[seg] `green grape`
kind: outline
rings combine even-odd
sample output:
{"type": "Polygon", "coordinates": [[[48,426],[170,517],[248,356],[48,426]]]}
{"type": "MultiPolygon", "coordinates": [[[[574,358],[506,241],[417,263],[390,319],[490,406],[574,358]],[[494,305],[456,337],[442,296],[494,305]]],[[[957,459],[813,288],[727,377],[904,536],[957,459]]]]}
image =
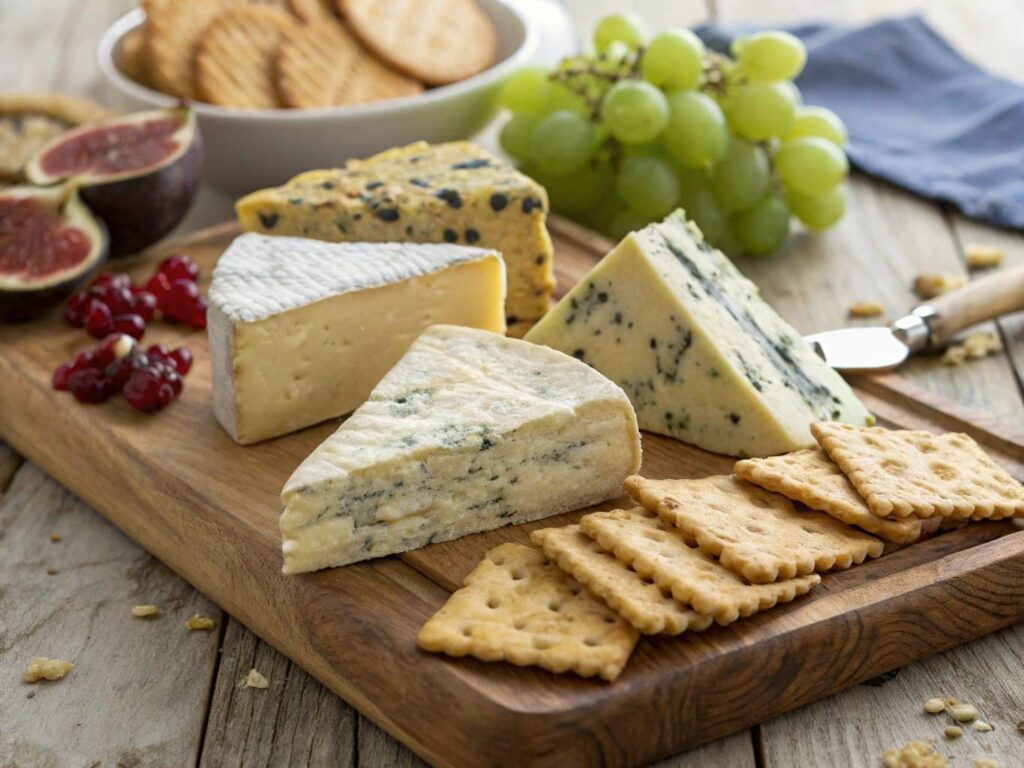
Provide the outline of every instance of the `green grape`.
{"type": "Polygon", "coordinates": [[[796,111],[794,121],[786,140],[808,136],[817,136],[830,141],[840,147],[845,147],[848,137],[846,127],[838,116],[828,108],[811,106],[799,106],[796,111]]]}
{"type": "Polygon", "coordinates": [[[582,169],[593,153],[595,145],[593,125],[584,117],[570,111],[555,111],[543,118],[534,129],[531,141],[529,156],[530,161],[541,173],[555,177],[565,176],[582,169]]]}
{"type": "Polygon", "coordinates": [[[562,177],[550,177],[541,175],[537,180],[547,191],[552,209],[560,213],[572,216],[577,216],[596,207],[607,197],[613,197],[614,173],[609,165],[591,162],[583,169],[562,177]]]}
{"type": "Polygon", "coordinates": [[[614,237],[612,230],[612,223],[616,217],[625,207],[619,199],[617,195],[613,193],[606,196],[595,206],[578,217],[579,221],[589,227],[610,237],[614,237]]]}
{"type": "Polygon", "coordinates": [[[634,50],[643,44],[647,37],[647,31],[645,23],[640,17],[633,13],[623,12],[608,15],[599,20],[594,30],[594,47],[599,52],[605,52],[614,42],[620,42],[626,45],[630,50],[634,50]]]}
{"type": "Polygon", "coordinates": [[[711,173],[711,187],[716,201],[723,211],[729,214],[752,207],[768,190],[771,174],[771,167],[767,154],[763,148],[737,137],[733,137],[729,140],[725,155],[713,167],[711,173]]]}
{"type": "Polygon", "coordinates": [[[547,114],[558,111],[570,111],[584,116],[588,115],[590,110],[584,98],[571,90],[563,83],[555,81],[549,81],[546,91],[546,99],[542,114],[547,114]]]}
{"type": "Polygon", "coordinates": [[[800,40],[791,34],[780,31],[771,31],[758,33],[736,41],[733,46],[733,52],[736,57],[739,69],[750,81],[777,81],[794,79],[802,70],[806,61],[806,48],[800,40]]]}
{"type": "Polygon", "coordinates": [[[647,142],[636,144],[629,144],[622,147],[625,158],[638,157],[662,156],[663,150],[659,141],[653,140],[647,142]]]}
{"type": "Polygon", "coordinates": [[[505,78],[499,93],[499,105],[514,112],[539,115],[544,113],[548,97],[549,72],[545,67],[532,66],[518,69],[505,78]]]}
{"type": "Polygon", "coordinates": [[[677,206],[679,198],[679,182],[670,165],[663,160],[656,157],[637,157],[625,160],[616,180],[616,190],[621,200],[630,208],[653,219],[662,218],[677,206]]]}
{"type": "Polygon", "coordinates": [[[724,154],[727,141],[727,129],[725,117],[717,104],[709,97],[697,91],[676,91],[668,94],[669,120],[662,135],[662,143],[669,155],[683,167],[696,168],[715,162],[724,154]]]}
{"type": "Polygon", "coordinates": [[[777,194],[769,193],[749,209],[733,215],[729,221],[729,225],[735,236],[741,251],[750,255],[763,255],[776,250],[785,240],[789,232],[790,212],[785,200],[777,194]]]}
{"type": "Polygon", "coordinates": [[[503,126],[499,135],[500,145],[512,158],[519,162],[525,162],[529,157],[534,129],[540,121],[538,117],[528,114],[515,114],[503,126]]]}
{"type": "Polygon", "coordinates": [[[664,89],[680,89],[691,90],[696,88],[700,82],[705,54],[705,47],[702,41],[689,30],[682,28],[672,28],[662,32],[654,37],[643,54],[641,65],[643,76],[649,82],[664,89]]]}
{"type": "Polygon", "coordinates": [[[772,83],[752,82],[733,87],[728,98],[728,113],[729,123],[735,133],[749,139],[761,141],[786,135],[792,126],[797,103],[793,90],[784,83],[772,83]]]}
{"type": "Polygon", "coordinates": [[[727,217],[716,202],[710,186],[709,180],[703,171],[692,169],[685,169],[678,174],[680,190],[679,205],[684,209],[687,216],[697,224],[707,241],[714,243],[720,238],[726,227],[727,217]]]}
{"type": "Polygon", "coordinates": [[[780,179],[787,188],[805,195],[819,195],[834,187],[845,178],[848,172],[848,162],[844,151],[833,143],[823,138],[815,136],[797,138],[784,142],[776,152],[774,158],[775,169],[780,179]]]}
{"type": "Polygon", "coordinates": [[[742,253],[739,243],[733,230],[726,225],[717,239],[712,240],[709,238],[710,242],[719,250],[728,256],[735,257],[742,253]]]}
{"type": "Polygon", "coordinates": [[[829,228],[841,219],[845,211],[845,196],[843,186],[838,185],[819,195],[806,195],[793,191],[787,191],[786,199],[793,213],[808,229],[817,231],[829,228]]]}
{"type": "Polygon", "coordinates": [[[660,134],[668,122],[668,104],[664,95],[657,87],[640,80],[621,80],[608,91],[602,102],[602,117],[612,136],[623,144],[638,144],[652,140],[660,134]]]}
{"type": "Polygon", "coordinates": [[[620,240],[632,232],[643,228],[655,218],[628,207],[625,207],[616,214],[608,226],[607,233],[613,240],[620,240]]]}

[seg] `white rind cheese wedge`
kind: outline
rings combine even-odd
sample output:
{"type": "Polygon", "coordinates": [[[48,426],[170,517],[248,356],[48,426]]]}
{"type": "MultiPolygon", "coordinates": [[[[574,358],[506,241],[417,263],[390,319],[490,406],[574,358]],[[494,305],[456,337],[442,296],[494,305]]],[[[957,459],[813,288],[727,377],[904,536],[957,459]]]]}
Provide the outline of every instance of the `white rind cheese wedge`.
{"type": "Polygon", "coordinates": [[[477,532],[538,519],[593,505],[621,494],[624,479],[641,466],[640,438],[633,410],[623,390],[589,367],[559,352],[488,332],[451,326],[428,328],[374,390],[368,401],[298,467],[283,489],[280,525],[283,537],[284,574],[294,574],[401,552],[477,532]]]}
{"type": "Polygon", "coordinates": [[[588,363],[624,388],[634,405],[642,429],[674,437],[712,451],[737,456],[762,456],[782,453],[815,445],[809,429],[811,422],[835,420],[860,425],[874,422],[845,381],[809,348],[798,333],[761,299],[757,286],[743,276],[727,258],[704,241],[698,229],[679,210],[661,222],[629,235],[610,253],[526,335],[527,340],[561,350],[588,363]]]}
{"type": "Polygon", "coordinates": [[[335,244],[305,239],[245,234],[235,239],[217,263],[209,293],[209,333],[215,416],[223,427],[238,443],[247,444],[284,434],[355,410],[425,328],[438,323],[465,325],[497,332],[504,331],[505,270],[497,251],[451,245],[386,244],[335,244]]]}

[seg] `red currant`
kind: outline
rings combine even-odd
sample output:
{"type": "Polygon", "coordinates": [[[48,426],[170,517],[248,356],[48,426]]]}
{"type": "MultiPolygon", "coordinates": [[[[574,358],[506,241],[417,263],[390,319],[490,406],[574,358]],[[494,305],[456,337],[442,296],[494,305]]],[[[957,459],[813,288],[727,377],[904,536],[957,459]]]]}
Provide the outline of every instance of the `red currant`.
{"type": "Polygon", "coordinates": [[[174,397],[178,397],[181,393],[183,388],[183,381],[181,376],[174,370],[164,371],[163,378],[165,382],[171,385],[174,397]]]}
{"type": "Polygon", "coordinates": [[[52,377],[52,385],[54,389],[65,392],[68,388],[68,380],[75,371],[72,363],[65,362],[59,365],[54,371],[52,377]]]}
{"type": "Polygon", "coordinates": [[[147,367],[135,370],[130,376],[124,386],[123,392],[126,399],[132,407],[144,412],[151,412],[164,407],[174,398],[173,386],[166,382],[159,373],[147,367]]]}
{"type": "Polygon", "coordinates": [[[125,314],[116,316],[112,320],[112,328],[114,332],[119,333],[126,334],[136,339],[141,339],[145,332],[146,328],[146,324],[142,317],[136,314],[125,314]]]}
{"type": "Polygon", "coordinates": [[[145,287],[147,291],[154,295],[157,300],[159,308],[163,309],[165,300],[167,293],[170,289],[171,281],[166,274],[158,272],[147,282],[145,287]]]}
{"type": "Polygon", "coordinates": [[[184,347],[178,347],[169,353],[168,357],[173,361],[179,374],[183,376],[188,374],[192,366],[193,360],[192,352],[184,347]]]}
{"type": "Polygon", "coordinates": [[[129,289],[121,287],[111,286],[102,286],[91,290],[94,296],[107,306],[113,315],[117,315],[124,314],[131,311],[131,305],[132,295],[129,289]]]}
{"type": "Polygon", "coordinates": [[[86,316],[85,323],[85,327],[89,334],[96,338],[102,338],[112,331],[112,313],[109,307],[103,303],[95,301],[91,306],[86,316]]]}
{"type": "Polygon", "coordinates": [[[146,349],[146,353],[153,358],[164,359],[168,359],[171,354],[165,346],[161,344],[153,344],[146,349]]]}
{"type": "Polygon", "coordinates": [[[174,254],[163,260],[158,267],[158,272],[165,274],[172,282],[178,279],[185,279],[194,281],[198,278],[200,270],[198,266],[188,255],[182,254],[174,254]]]}
{"type": "Polygon", "coordinates": [[[207,326],[207,303],[202,297],[198,297],[192,309],[188,322],[191,327],[196,330],[204,330],[207,326]]]}
{"type": "Polygon", "coordinates": [[[166,314],[179,321],[188,321],[191,317],[199,295],[195,282],[185,279],[178,279],[173,282],[165,297],[165,301],[161,307],[166,314]]]}
{"type": "Polygon", "coordinates": [[[107,336],[95,350],[94,359],[97,367],[107,367],[111,362],[127,357],[134,351],[136,344],[135,338],[127,334],[115,332],[107,336]]]}
{"type": "Polygon", "coordinates": [[[110,287],[130,289],[131,285],[130,276],[126,273],[118,273],[102,272],[92,281],[92,286],[101,287],[111,286],[110,287]]]}
{"type": "Polygon", "coordinates": [[[98,368],[94,351],[90,350],[81,350],[75,354],[72,360],[72,365],[75,371],[89,368],[98,368]]]}
{"type": "Polygon", "coordinates": [[[74,372],[67,378],[67,387],[78,401],[88,403],[99,403],[108,399],[112,392],[104,373],[94,368],[89,368],[74,372]]]}
{"type": "Polygon", "coordinates": [[[84,291],[72,296],[67,305],[65,312],[65,319],[72,325],[76,327],[84,327],[86,316],[92,304],[97,299],[89,293],[84,291]]]}
{"type": "Polygon", "coordinates": [[[140,316],[147,323],[151,322],[158,307],[158,303],[156,298],[153,294],[146,290],[141,290],[133,293],[130,303],[130,308],[131,312],[140,316]]]}

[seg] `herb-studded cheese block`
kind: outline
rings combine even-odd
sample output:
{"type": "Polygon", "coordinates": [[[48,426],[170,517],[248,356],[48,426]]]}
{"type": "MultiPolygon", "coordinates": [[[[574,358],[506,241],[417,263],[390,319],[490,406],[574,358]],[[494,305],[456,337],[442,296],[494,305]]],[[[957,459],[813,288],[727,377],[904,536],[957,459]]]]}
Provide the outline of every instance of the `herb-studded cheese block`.
{"type": "Polygon", "coordinates": [[[525,337],[530,341],[556,348],[583,360],[622,386],[635,406],[641,428],[681,439],[712,451],[738,456],[766,456],[815,445],[809,429],[811,422],[832,420],[864,425],[874,420],[845,382],[805,344],[799,334],[760,297],[757,286],[743,276],[727,258],[704,241],[698,229],[679,210],[664,220],[626,237],[525,337]]]}
{"type": "Polygon", "coordinates": [[[215,416],[235,441],[245,444],[271,438],[355,410],[425,328],[440,321],[502,332],[504,328],[505,271],[497,252],[461,246],[428,244],[332,244],[313,240],[244,234],[234,241],[216,264],[209,293],[209,333],[215,416]]]}
{"type": "Polygon", "coordinates": [[[640,467],[640,439],[633,410],[623,390],[586,365],[556,351],[479,330],[441,325],[427,329],[375,389],[368,400],[298,467],[283,489],[281,524],[285,573],[291,574],[383,556],[509,524],[523,523],[591,505],[621,494],[624,478],[640,467]]]}
{"type": "Polygon", "coordinates": [[[300,236],[332,241],[446,242],[498,249],[506,262],[508,278],[507,320],[510,335],[520,336],[547,311],[553,285],[552,246],[546,227],[547,196],[543,187],[480,148],[464,141],[435,145],[419,142],[365,159],[350,161],[344,168],[307,172],[280,187],[258,191],[238,201],[237,213],[242,229],[270,234],[300,236]]]}

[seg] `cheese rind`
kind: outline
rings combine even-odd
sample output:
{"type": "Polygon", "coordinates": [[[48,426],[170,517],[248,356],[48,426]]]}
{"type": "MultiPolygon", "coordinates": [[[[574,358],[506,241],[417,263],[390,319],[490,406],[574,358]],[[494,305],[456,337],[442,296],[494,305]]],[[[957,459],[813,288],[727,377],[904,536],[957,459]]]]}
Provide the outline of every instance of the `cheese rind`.
{"type": "Polygon", "coordinates": [[[428,328],[378,386],[366,402],[298,467],[283,489],[281,524],[285,573],[291,574],[383,556],[501,526],[534,520],[585,507],[621,494],[623,479],[640,466],[640,440],[634,412],[622,390],[589,367],[556,351],[482,331],[450,326],[428,328]]]}
{"type": "Polygon", "coordinates": [[[446,245],[381,244],[331,244],[312,240],[245,234],[234,240],[215,268],[209,294],[209,322],[214,414],[223,427],[238,443],[247,444],[278,436],[354,410],[424,329],[440,321],[500,332],[504,329],[505,268],[498,254],[488,250],[446,245]]]}
{"type": "Polygon", "coordinates": [[[457,243],[497,249],[505,260],[508,276],[507,321],[512,335],[520,335],[547,310],[554,279],[551,241],[545,225],[548,202],[544,188],[506,163],[467,141],[432,145],[420,142],[403,147],[395,148],[366,159],[349,161],[344,168],[308,172],[296,177],[283,186],[254,192],[237,202],[238,221],[244,230],[270,234],[301,236],[330,241],[457,243]]]}
{"type": "Polygon", "coordinates": [[[743,276],[724,255],[707,244],[680,210],[662,221],[625,237],[525,338],[581,358],[624,388],[633,403],[642,429],[675,437],[711,451],[738,456],[765,456],[813,446],[809,425],[816,421],[839,421],[863,425],[872,418],[843,379],[805,344],[799,334],[760,298],[757,286],[743,276]]]}

